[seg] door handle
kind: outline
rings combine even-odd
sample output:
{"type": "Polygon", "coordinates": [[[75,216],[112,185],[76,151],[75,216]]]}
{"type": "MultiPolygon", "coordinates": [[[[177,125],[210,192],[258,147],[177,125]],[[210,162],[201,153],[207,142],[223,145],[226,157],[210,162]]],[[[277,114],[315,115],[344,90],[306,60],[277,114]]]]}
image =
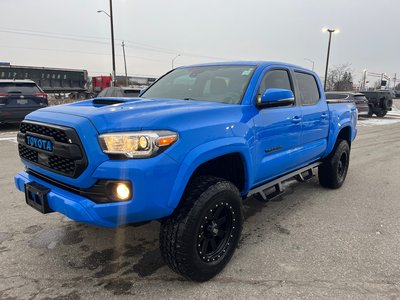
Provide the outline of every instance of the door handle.
{"type": "Polygon", "coordinates": [[[302,118],[298,116],[294,116],[292,119],[292,123],[296,123],[294,124],[300,123],[302,119],[300,119],[302,118]]]}
{"type": "Polygon", "coordinates": [[[322,119],[325,119],[329,116],[325,113],[322,113],[321,116],[322,119]]]}

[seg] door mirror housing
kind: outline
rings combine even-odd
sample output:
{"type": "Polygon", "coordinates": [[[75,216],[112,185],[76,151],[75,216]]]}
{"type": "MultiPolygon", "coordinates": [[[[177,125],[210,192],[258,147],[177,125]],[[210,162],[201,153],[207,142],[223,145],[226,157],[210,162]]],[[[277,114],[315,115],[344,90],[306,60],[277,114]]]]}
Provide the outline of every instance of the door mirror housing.
{"type": "Polygon", "coordinates": [[[143,93],[147,90],[147,86],[146,88],[143,88],[141,89],[139,94],[138,97],[141,97],[143,93]]]}
{"type": "Polygon", "coordinates": [[[259,95],[257,101],[257,105],[261,107],[276,107],[293,105],[295,101],[294,95],[292,91],[291,90],[274,88],[270,88],[265,90],[261,97],[259,95]]]}

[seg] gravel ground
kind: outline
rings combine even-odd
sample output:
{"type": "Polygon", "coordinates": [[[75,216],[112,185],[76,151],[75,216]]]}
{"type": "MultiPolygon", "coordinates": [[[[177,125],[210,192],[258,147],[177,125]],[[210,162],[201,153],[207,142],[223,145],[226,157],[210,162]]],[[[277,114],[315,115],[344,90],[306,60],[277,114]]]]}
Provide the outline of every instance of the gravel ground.
{"type": "Polygon", "coordinates": [[[231,262],[221,274],[211,281],[200,284],[186,281],[168,269],[162,262],[158,248],[158,234],[159,224],[155,222],[139,227],[124,227],[117,229],[104,229],[74,222],[58,214],[41,215],[25,204],[23,195],[14,188],[13,175],[23,168],[18,158],[15,137],[16,126],[3,127],[0,132],[0,163],[1,167],[0,180],[0,299],[92,299],[131,298],[144,299],[177,298],[292,299],[296,298],[317,299],[400,299],[400,181],[400,116],[391,114],[382,121],[360,120],[359,125],[359,135],[352,147],[350,170],[345,184],[340,190],[328,190],[319,186],[317,178],[302,184],[293,181],[286,184],[286,194],[277,201],[264,203],[251,199],[245,201],[245,221],[243,235],[239,246],[231,262]]]}

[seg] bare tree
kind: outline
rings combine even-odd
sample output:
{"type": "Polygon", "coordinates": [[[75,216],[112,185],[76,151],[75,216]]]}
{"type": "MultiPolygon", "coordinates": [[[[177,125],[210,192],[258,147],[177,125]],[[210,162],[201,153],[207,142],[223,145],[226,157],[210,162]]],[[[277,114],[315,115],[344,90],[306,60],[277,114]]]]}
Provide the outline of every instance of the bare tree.
{"type": "Polygon", "coordinates": [[[353,86],[353,79],[352,72],[350,68],[351,63],[345,63],[347,64],[342,64],[334,66],[333,67],[329,69],[327,80],[327,85],[326,90],[344,91],[348,90],[352,90],[353,86]]]}

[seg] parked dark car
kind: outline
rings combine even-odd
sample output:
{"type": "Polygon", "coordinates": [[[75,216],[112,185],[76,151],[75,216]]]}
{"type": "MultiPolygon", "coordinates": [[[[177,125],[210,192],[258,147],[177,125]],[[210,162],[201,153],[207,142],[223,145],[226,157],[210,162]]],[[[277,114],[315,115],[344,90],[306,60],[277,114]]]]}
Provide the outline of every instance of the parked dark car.
{"type": "Polygon", "coordinates": [[[400,90],[395,90],[395,96],[396,98],[400,98],[400,90]]]}
{"type": "Polygon", "coordinates": [[[138,97],[141,91],[142,90],[138,88],[120,87],[108,87],[110,88],[106,88],[100,92],[97,96],[98,97],[126,97],[130,98],[134,97],[138,97]]]}
{"type": "Polygon", "coordinates": [[[368,116],[372,116],[374,114],[379,117],[384,117],[387,113],[387,112],[392,110],[393,102],[393,98],[392,93],[388,90],[379,90],[375,91],[363,91],[363,94],[367,97],[369,106],[369,111],[368,116]]]}
{"type": "Polygon", "coordinates": [[[11,122],[19,122],[23,120],[27,114],[38,109],[48,106],[47,94],[32,80],[0,80],[0,123],[11,122]]]}
{"type": "Polygon", "coordinates": [[[361,93],[347,92],[327,92],[325,93],[327,101],[328,100],[350,100],[354,102],[358,111],[358,114],[362,116],[364,115],[368,115],[369,111],[368,99],[367,99],[365,95],[361,93]]]}

